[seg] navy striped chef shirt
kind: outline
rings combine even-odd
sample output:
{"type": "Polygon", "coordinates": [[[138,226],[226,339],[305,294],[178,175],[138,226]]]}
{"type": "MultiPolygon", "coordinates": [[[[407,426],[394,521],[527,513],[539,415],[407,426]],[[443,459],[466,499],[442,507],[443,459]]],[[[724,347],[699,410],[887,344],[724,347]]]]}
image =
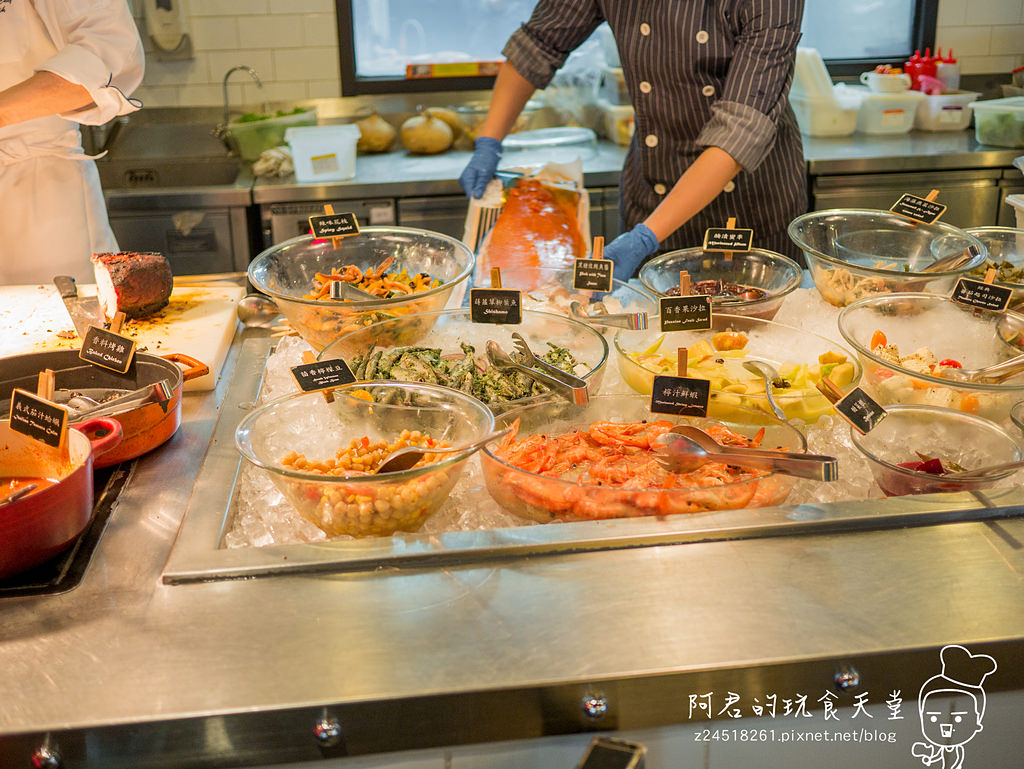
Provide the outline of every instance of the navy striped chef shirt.
{"type": "Polygon", "coordinates": [[[513,34],[502,52],[518,71],[537,88],[544,88],[571,52],[607,19],[615,38],[636,117],[635,134],[628,150],[620,185],[620,213],[627,228],[645,219],[705,147],[714,145],[726,151],[744,168],[729,185],[701,212],[660,244],[663,251],[700,245],[707,227],[723,227],[730,216],[737,217],[737,227],[754,228],[754,245],[803,259],[785,233],[790,220],[807,210],[806,173],[799,130],[786,96],[791,82],[803,8],[802,0],[540,0],[528,22],[513,34]]]}

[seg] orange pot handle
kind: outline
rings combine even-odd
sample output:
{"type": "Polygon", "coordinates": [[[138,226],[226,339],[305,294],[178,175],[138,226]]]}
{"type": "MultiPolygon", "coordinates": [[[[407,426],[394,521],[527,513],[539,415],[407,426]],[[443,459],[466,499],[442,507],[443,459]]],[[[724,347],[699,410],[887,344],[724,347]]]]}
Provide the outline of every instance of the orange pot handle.
{"type": "Polygon", "coordinates": [[[209,373],[209,366],[186,354],[180,353],[170,353],[160,357],[169,361],[182,364],[186,366],[183,372],[183,381],[186,381],[203,376],[209,373]]]}
{"type": "Polygon", "coordinates": [[[116,447],[121,441],[123,437],[123,431],[120,422],[115,419],[107,417],[95,417],[73,427],[85,435],[90,441],[94,456],[99,456],[116,447]],[[101,430],[106,431],[104,435],[98,437],[96,433],[101,430]]]}

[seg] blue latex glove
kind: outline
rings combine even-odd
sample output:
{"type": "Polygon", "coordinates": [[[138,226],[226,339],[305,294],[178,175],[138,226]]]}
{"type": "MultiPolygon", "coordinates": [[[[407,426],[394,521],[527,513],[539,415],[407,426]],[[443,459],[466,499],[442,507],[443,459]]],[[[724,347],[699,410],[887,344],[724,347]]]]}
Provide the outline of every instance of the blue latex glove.
{"type": "Polygon", "coordinates": [[[459,183],[469,198],[481,198],[488,183],[494,177],[502,150],[500,141],[491,137],[482,136],[476,139],[474,143],[474,152],[469,162],[459,178],[459,183]]]}
{"type": "Polygon", "coordinates": [[[643,223],[639,223],[633,229],[620,235],[604,248],[603,257],[610,259],[615,263],[615,276],[620,280],[628,280],[635,272],[643,261],[645,257],[656,252],[660,243],[652,230],[643,223]]]}

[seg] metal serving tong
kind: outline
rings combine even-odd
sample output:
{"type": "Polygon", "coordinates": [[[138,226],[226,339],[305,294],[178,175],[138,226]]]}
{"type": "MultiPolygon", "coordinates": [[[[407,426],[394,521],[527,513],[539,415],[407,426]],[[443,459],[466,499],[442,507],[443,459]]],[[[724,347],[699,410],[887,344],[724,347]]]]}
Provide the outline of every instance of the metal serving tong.
{"type": "Polygon", "coordinates": [[[516,363],[502,347],[492,339],[486,342],[486,352],[489,362],[494,366],[500,369],[519,371],[539,382],[576,405],[586,405],[589,401],[589,393],[586,382],[559,369],[559,375],[552,375],[543,370],[516,363]],[[567,380],[569,376],[581,385],[570,384],[567,380]]]}
{"type": "Polygon", "coordinates": [[[631,330],[646,330],[648,326],[648,316],[646,312],[624,313],[608,313],[602,308],[593,315],[587,314],[579,302],[572,301],[569,308],[569,316],[575,320],[598,326],[616,327],[631,330]]]}
{"type": "Polygon", "coordinates": [[[838,477],[838,461],[836,457],[790,452],[725,446],[719,443],[709,434],[697,427],[686,425],[678,425],[655,441],[660,444],[655,450],[660,455],[658,462],[670,472],[685,473],[694,470],[708,462],[719,462],[730,465],[767,470],[784,475],[826,482],[835,481],[838,477]]]}

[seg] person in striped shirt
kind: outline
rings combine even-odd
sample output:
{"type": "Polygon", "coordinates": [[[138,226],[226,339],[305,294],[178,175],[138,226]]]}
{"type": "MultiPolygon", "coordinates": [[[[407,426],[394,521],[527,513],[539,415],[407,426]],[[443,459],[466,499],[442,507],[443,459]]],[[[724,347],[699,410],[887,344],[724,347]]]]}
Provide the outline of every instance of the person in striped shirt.
{"type": "Polygon", "coordinates": [[[616,261],[616,275],[631,275],[654,253],[700,245],[707,227],[723,227],[729,217],[737,217],[737,226],[754,229],[754,246],[788,254],[802,263],[802,256],[785,233],[790,220],[807,210],[806,170],[798,126],[788,102],[804,0],[642,0],[627,3],[614,0],[539,0],[529,20],[512,35],[502,52],[507,59],[496,80],[489,113],[477,133],[473,155],[459,180],[468,196],[479,197],[498,166],[502,141],[535,89],[545,88],[570,54],[606,20],[613,32],[635,113],[635,134],[629,146],[620,183],[620,220],[625,231],[605,248],[605,256],[616,261]]]}

